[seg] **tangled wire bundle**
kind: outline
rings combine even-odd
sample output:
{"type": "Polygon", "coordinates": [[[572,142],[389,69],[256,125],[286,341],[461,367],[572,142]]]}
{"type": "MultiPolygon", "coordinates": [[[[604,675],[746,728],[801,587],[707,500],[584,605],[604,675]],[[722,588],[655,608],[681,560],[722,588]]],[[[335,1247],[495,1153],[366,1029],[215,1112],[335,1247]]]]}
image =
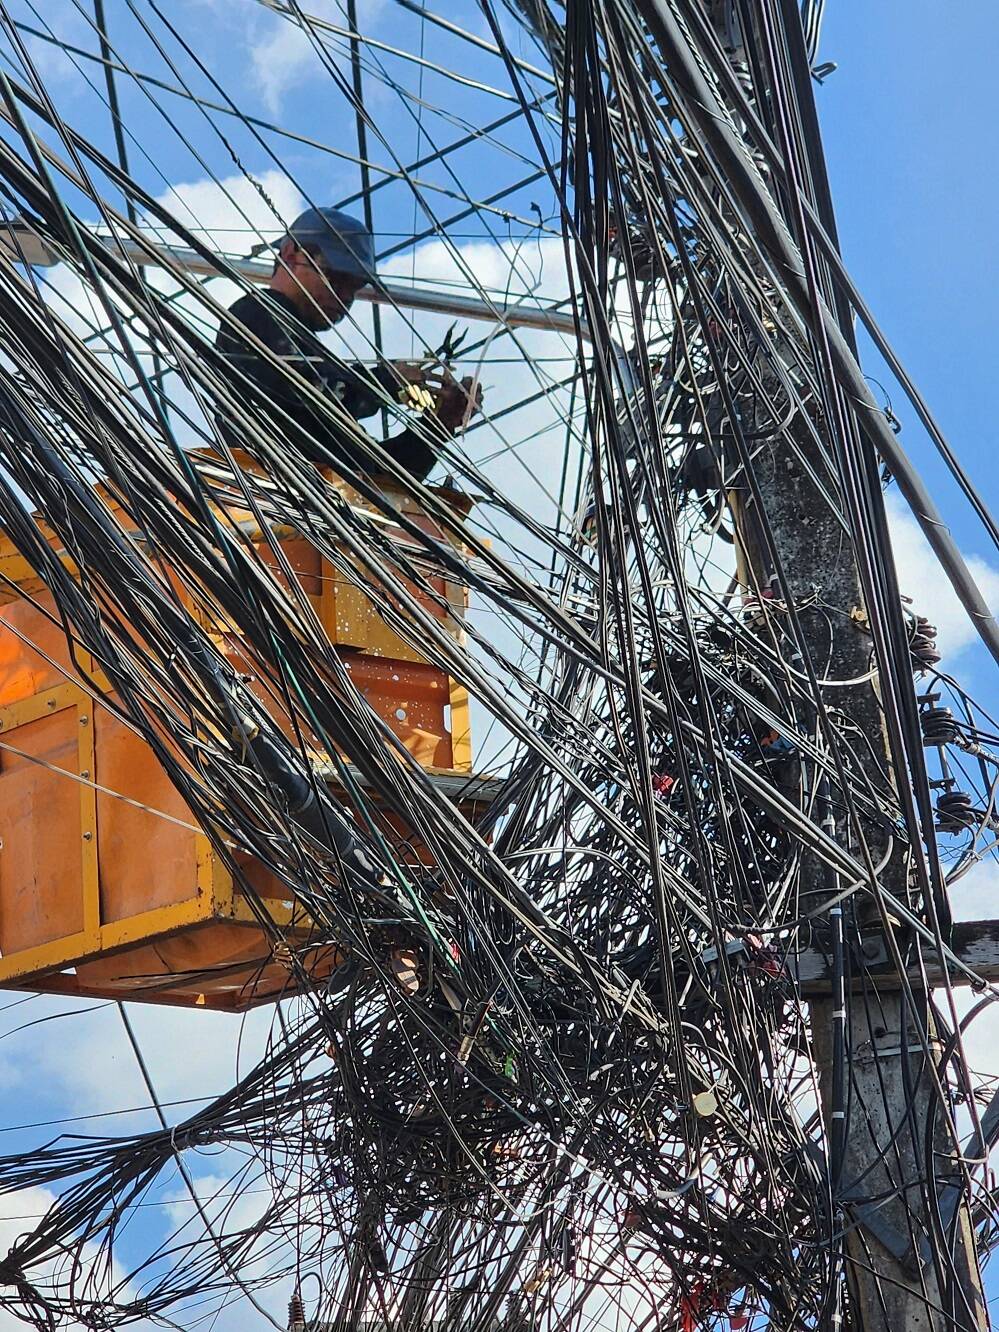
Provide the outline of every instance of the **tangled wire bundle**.
{"type": "MultiPolygon", "coordinates": [[[[951,963],[946,887],[988,851],[995,826],[995,723],[934,667],[929,636],[900,599],[887,542],[878,463],[891,423],[854,395],[843,358],[856,298],[821,239],[824,203],[800,73],[806,31],[813,55],[822,9],[766,1],[735,52],[700,9],[641,0],[512,5],[504,16],[483,0],[490,41],[453,29],[488,64],[519,134],[515,151],[484,129],[478,149],[532,168],[499,196],[512,226],[531,191],[551,198],[516,253],[561,235],[576,337],[567,379],[544,378],[442,451],[451,479],[479,497],[477,513],[462,523],[437,494],[396,469],[392,480],[440,525],[431,536],[356,468],[337,466],[367,505],[350,505],[275,419],[255,420],[211,334],[229,316],[208,285],[162,254],[170,282],[147,282],[136,260],[157,230],[245,288],[241,271],[58,114],[4,5],[0,12],[25,76],[2,75],[0,195],[91,294],[101,326],[82,331],[64,317],[36,271],[1,260],[0,521],[52,597],[50,615],[111,682],[104,705],[150,744],[263,928],[291,977],[262,1058],[231,1090],[170,1127],[120,1138],[66,1137],[0,1159],[0,1190],[51,1189],[56,1201],[0,1263],[1,1303],[40,1326],[202,1318],[240,1291],[256,1301],[316,1275],[315,1321],[333,1326],[572,1329],[587,1326],[817,1328],[850,1311],[866,1204],[904,1189],[913,1248],[931,1231],[934,1288],[959,1321],[962,1257],[946,1232],[949,1200],[974,1188],[982,1233],[995,1211],[970,1150],[959,1185],[936,1154],[986,1088],[966,1069],[949,994],[935,1005],[906,977],[951,963]],[[273,568],[239,525],[248,510],[262,528],[284,522],[316,548],[420,656],[458,681],[502,735],[503,798],[475,820],[441,793],[366,702],[289,568],[273,568]],[[890,920],[906,953],[884,994],[869,973],[862,1001],[887,1013],[888,987],[939,1057],[911,1090],[899,1138],[858,1181],[840,1129],[825,1130],[823,1096],[846,1124],[862,1112],[843,1069],[863,1038],[805,999],[798,958],[810,949],[844,986],[859,961],[843,943],[890,920]],[[134,1260],[136,1207],[166,1202],[175,1169],[209,1151],[231,1166],[233,1192],[265,1196],[251,1223],[209,1206],[134,1260]],[[539,465],[526,498],[476,457],[474,441],[538,400],[558,428],[559,484],[539,465]],[[309,938],[284,932],[246,873],[251,856],[309,913],[309,938]],[[471,588],[474,606],[459,638],[429,612],[444,577],[471,588]],[[287,799],[293,782],[321,796],[320,752],[343,793],[308,824],[287,799]],[[936,827],[927,754],[945,779],[960,770],[969,798],[936,827]],[[818,565],[788,558],[804,506],[814,515],[818,565]],[[511,18],[541,66],[511,48],[511,18]],[[920,706],[912,672],[938,692],[920,706]],[[386,810],[410,833],[384,835],[386,810]]],[[[386,180],[413,193],[444,241],[470,213],[491,224],[496,197],[437,219],[434,194],[385,138],[386,180]]],[[[358,89],[340,66],[337,27],[288,8],[349,105],[358,89]]],[[[511,321],[461,355],[543,371],[511,321]]],[[[431,104],[392,81],[375,45],[365,58],[408,107],[431,104]]],[[[379,447],[358,431],[357,448],[384,469],[379,447]]],[[[151,0],[148,23],[183,40],[151,0]]]]}

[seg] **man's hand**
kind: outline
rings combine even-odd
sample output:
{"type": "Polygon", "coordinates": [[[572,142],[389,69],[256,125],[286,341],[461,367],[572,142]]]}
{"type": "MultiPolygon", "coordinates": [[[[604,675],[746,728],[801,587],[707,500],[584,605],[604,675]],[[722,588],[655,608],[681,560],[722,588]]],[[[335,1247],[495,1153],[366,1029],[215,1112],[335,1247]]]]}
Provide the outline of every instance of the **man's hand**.
{"type": "Polygon", "coordinates": [[[426,386],[427,370],[424,362],[399,360],[388,363],[386,368],[392,391],[398,402],[414,411],[423,412],[432,410],[434,403],[434,395],[426,386]]]}
{"type": "Polygon", "coordinates": [[[448,371],[441,379],[436,398],[434,413],[439,423],[452,433],[466,428],[471,418],[481,409],[483,398],[482,384],[469,375],[458,381],[448,371]]]}
{"type": "Polygon", "coordinates": [[[389,368],[398,387],[397,397],[402,404],[416,411],[425,413],[451,434],[466,428],[469,421],[481,408],[483,397],[481,385],[469,375],[458,381],[447,368],[433,368],[425,361],[410,361],[398,360],[389,363],[389,368]]]}
{"type": "Polygon", "coordinates": [[[423,385],[427,377],[427,364],[422,361],[395,360],[389,363],[401,383],[419,385],[423,385]]]}

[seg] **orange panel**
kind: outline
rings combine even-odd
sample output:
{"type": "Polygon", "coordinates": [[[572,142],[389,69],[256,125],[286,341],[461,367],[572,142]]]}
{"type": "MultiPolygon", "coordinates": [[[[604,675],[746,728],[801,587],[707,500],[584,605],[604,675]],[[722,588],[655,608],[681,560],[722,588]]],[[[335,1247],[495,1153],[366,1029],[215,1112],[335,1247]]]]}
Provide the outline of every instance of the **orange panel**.
{"type": "MultiPolygon", "coordinates": [[[[248,883],[256,894],[262,899],[290,903],[294,896],[290,888],[259,861],[246,853],[235,851],[234,860],[248,883]]],[[[309,918],[305,916],[300,907],[299,912],[307,924],[309,918]]]]}
{"type": "MultiPolygon", "coordinates": [[[[18,600],[0,609],[0,706],[5,706],[77,678],[70,664],[65,636],[57,617],[55,625],[26,601],[18,600]],[[5,625],[11,625],[41,650],[33,651],[18,635],[6,629],[5,625]],[[61,670],[44,659],[46,655],[67,669],[61,670]]],[[[37,598],[40,604],[51,609],[53,604],[52,594],[46,593],[37,598]]]]}
{"type": "MultiPolygon", "coordinates": [[[[303,590],[308,596],[319,596],[322,590],[321,573],[321,558],[319,552],[310,542],[303,538],[290,538],[279,542],[282,554],[296,576],[303,590]]],[[[282,586],[288,587],[288,581],[275,556],[269,543],[259,543],[258,549],[262,559],[282,586]]]]}
{"type": "MultiPolygon", "coordinates": [[[[212,923],[139,947],[77,966],[74,990],[80,993],[114,998],[145,999],[203,1007],[244,1008],[275,998],[293,988],[288,969],[272,959],[270,943],[262,931],[252,926],[212,923]]],[[[308,970],[317,980],[327,975],[341,955],[331,947],[322,947],[307,960],[308,970]]]]}
{"type": "Polygon", "coordinates": [[[403,741],[418,760],[426,766],[449,768],[452,764],[451,738],[446,723],[445,709],[449,703],[449,680],[446,674],[427,664],[398,661],[356,653],[346,657],[344,663],[354,682],[373,709],[403,741]]]}
{"type": "MultiPolygon", "coordinates": [[[[62,778],[26,758],[3,751],[0,759],[0,951],[7,954],[79,932],[83,929],[81,800],[79,783],[62,778]]],[[[19,750],[77,775],[79,764],[77,710],[70,708],[17,728],[8,737],[19,750]]]]}
{"type": "Polygon", "coordinates": [[[193,816],[164,771],[151,748],[103,708],[94,707],[96,752],[96,782],[150,807],[144,811],[113,797],[97,792],[97,812],[102,921],[110,922],[197,896],[196,834],[151,813],[156,810],[193,824],[193,816]]]}
{"type": "MultiPolygon", "coordinates": [[[[379,613],[372,599],[346,579],[334,574],[334,598],[335,624],[325,624],[327,631],[335,641],[360,648],[374,656],[419,661],[422,655],[402,638],[379,613]]],[[[402,582],[414,599],[437,620],[444,620],[448,613],[425,591],[404,577],[402,582]]],[[[399,614],[404,621],[408,618],[405,608],[386,592],[385,596],[390,605],[397,605],[399,614]]],[[[429,585],[445,597],[445,584],[442,579],[430,578],[429,585]]]]}
{"type": "Polygon", "coordinates": [[[206,980],[197,987],[203,991],[214,973],[219,973],[212,984],[228,989],[240,987],[254,969],[238,964],[255,963],[257,967],[270,961],[270,948],[259,929],[226,923],[212,923],[161,939],[152,944],[133,948],[79,965],[76,970],[81,987],[108,986],[139,990],[166,976],[204,976],[206,980]],[[231,973],[236,970],[242,979],[234,979],[231,973]]]}
{"type": "MultiPolygon", "coordinates": [[[[372,813],[373,820],[380,833],[384,837],[398,858],[408,863],[432,866],[438,863],[437,859],[407,821],[392,811],[377,807],[372,813]]],[[[488,805],[481,802],[469,801],[459,801],[458,806],[463,816],[473,822],[477,822],[488,810],[488,805]]]]}
{"type": "MultiPolygon", "coordinates": [[[[51,991],[233,1010],[279,998],[290,986],[289,971],[272,956],[270,939],[257,925],[232,923],[229,892],[214,896],[220,867],[198,862],[202,837],[157,815],[162,813],[192,824],[191,814],[146,744],[99,705],[66,706],[79,695],[72,689],[37,697],[77,679],[57,616],[54,624],[27,601],[14,601],[0,609],[0,707],[7,707],[5,739],[30,757],[0,751],[0,955],[54,946],[22,962],[41,971],[10,983],[51,991]],[[96,781],[146,808],[91,790],[31,762],[33,757],[78,776],[82,766],[96,781]],[[88,946],[96,951],[101,928],[107,926],[104,945],[117,950],[87,958],[73,970],[67,963],[88,946]],[[132,918],[173,906],[174,913],[139,921],[132,918]]],[[[366,596],[340,579],[307,540],[294,536],[281,540],[281,552],[326,621],[331,642],[355,637],[365,652],[343,648],[344,663],[362,694],[419,762],[442,769],[453,767],[448,676],[420,659],[376,614],[366,596]]],[[[250,859],[245,870],[262,897],[288,901],[288,889],[250,859]]],[[[225,619],[198,614],[236,660],[243,638],[225,619]]],[[[323,945],[305,953],[309,970],[320,979],[341,956],[332,945],[323,945]]],[[[300,949],[313,926],[300,907],[291,918],[291,935],[300,949]]],[[[440,537],[438,525],[400,496],[393,496],[425,530],[440,537]]],[[[404,847],[411,835],[401,820],[383,816],[391,837],[404,847]]],[[[255,686],[280,725],[292,727],[258,681],[255,686]]],[[[462,590],[435,578],[433,587],[461,604],[462,590]]],[[[281,581],[272,544],[261,542],[260,554],[281,581]]],[[[447,616],[428,597],[411,589],[438,619],[447,616]]],[[[51,609],[51,595],[42,591],[38,600],[51,609]]],[[[414,858],[426,854],[422,847],[409,847],[414,858]]]]}
{"type": "MultiPolygon", "coordinates": [[[[421,654],[409,646],[376,611],[374,604],[363,591],[327,565],[326,573],[333,578],[324,607],[327,631],[332,640],[360,648],[374,656],[418,662],[421,654]]],[[[451,614],[461,611],[467,603],[467,593],[442,577],[426,574],[425,581],[439,600],[409,579],[400,575],[401,583],[420,605],[439,621],[448,621],[451,614]]],[[[383,486],[386,495],[414,524],[443,544],[453,544],[440,525],[409,498],[389,484],[383,486]]],[[[410,539],[400,526],[389,524],[383,529],[386,536],[407,547],[410,539]]],[[[436,490],[438,494],[464,514],[471,505],[458,502],[466,499],[446,490],[436,490]]],[[[341,482],[339,487],[349,502],[362,508],[370,507],[351,487],[341,482]]],[[[391,594],[382,589],[381,594],[391,602],[391,594]]],[[[452,619],[448,624],[452,633],[457,629],[452,619]]],[[[406,612],[400,607],[400,614],[405,618],[406,612]]]]}

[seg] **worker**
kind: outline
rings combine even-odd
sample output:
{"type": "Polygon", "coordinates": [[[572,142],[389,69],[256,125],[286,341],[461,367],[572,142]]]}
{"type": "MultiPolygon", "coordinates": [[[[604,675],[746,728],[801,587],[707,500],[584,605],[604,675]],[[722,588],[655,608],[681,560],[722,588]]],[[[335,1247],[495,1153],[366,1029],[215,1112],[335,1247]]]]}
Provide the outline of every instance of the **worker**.
{"type": "MultiPolygon", "coordinates": [[[[409,361],[385,362],[372,369],[339,360],[315,336],[344,319],[361,289],[368,284],[377,285],[373,240],[363,223],[347,214],[330,208],[311,208],[298,217],[281,240],[269,287],[244,295],[233,304],[216,338],[217,349],[246,376],[237,381],[238,399],[249,404],[257,421],[269,415],[276,431],[297,441],[309,458],[336,467],[339,463],[366,474],[379,470],[356,422],[375,413],[388,402],[401,402],[422,410],[422,420],[381,443],[386,452],[416,479],[422,482],[436,463],[437,449],[465,425],[481,403],[481,390],[468,378],[458,382],[447,369],[409,361]],[[244,328],[286,364],[340,404],[346,413],[318,410],[295,386],[292,380],[240,334],[244,328]]],[[[226,441],[235,447],[245,443],[236,423],[219,413],[217,420],[226,441]]]]}

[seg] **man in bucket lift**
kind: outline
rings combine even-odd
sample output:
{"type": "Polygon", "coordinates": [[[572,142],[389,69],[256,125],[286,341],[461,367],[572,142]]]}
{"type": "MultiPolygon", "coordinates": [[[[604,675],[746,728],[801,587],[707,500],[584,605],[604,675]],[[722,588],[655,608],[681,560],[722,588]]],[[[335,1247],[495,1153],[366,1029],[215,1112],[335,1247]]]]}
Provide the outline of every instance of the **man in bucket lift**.
{"type": "MultiPolygon", "coordinates": [[[[378,469],[365,450],[362,431],[340,412],[316,410],[278,365],[273,364],[241,334],[245,329],[279,359],[337,402],[354,422],[376,413],[387,402],[398,401],[422,411],[421,428],[407,427],[381,444],[398,464],[421,482],[436,462],[436,447],[459,431],[481,404],[481,392],[469,377],[458,383],[445,367],[405,361],[386,362],[372,370],[342,362],[315,337],[345,318],[362,286],[376,283],[373,238],[360,221],[336,209],[316,208],[299,216],[279,243],[277,259],[268,289],[245,294],[233,304],[217,335],[216,348],[245,376],[237,381],[237,393],[266,428],[270,412],[276,429],[296,440],[309,458],[335,467],[339,463],[366,474],[378,469]]],[[[351,822],[328,808],[313,831],[325,841],[329,827],[344,864],[363,878],[377,874],[355,836],[351,822]]],[[[389,963],[399,985],[410,994],[419,989],[417,949],[401,943],[390,950],[389,963]]],[[[243,444],[237,424],[219,413],[218,425],[233,446],[243,444]]],[[[268,749],[257,756],[270,774],[287,777],[268,749]]],[[[290,779],[277,781],[281,789],[291,792],[290,779]]],[[[304,797],[298,819],[309,803],[304,797]]]]}
{"type": "MultiPolygon", "coordinates": [[[[382,442],[385,451],[417,480],[423,481],[436,462],[436,448],[461,429],[481,403],[481,392],[469,377],[459,382],[445,368],[432,377],[423,362],[389,361],[371,370],[339,360],[314,336],[344,319],[362,286],[377,285],[373,239],[361,221],[332,208],[312,208],[297,218],[279,243],[277,260],[268,289],[244,295],[229,308],[233,320],[222,323],[215,345],[261,393],[252,404],[255,416],[274,407],[276,427],[298,439],[307,456],[335,467],[339,461],[364,474],[379,470],[365,449],[360,429],[328,412],[317,412],[286,375],[241,336],[241,325],[285,363],[339,403],[355,421],[374,415],[386,402],[400,402],[423,412],[420,428],[409,427],[382,442]]],[[[220,417],[219,424],[230,444],[240,445],[238,427],[220,417]]],[[[239,381],[239,394],[245,398],[246,383],[239,381]]]]}

